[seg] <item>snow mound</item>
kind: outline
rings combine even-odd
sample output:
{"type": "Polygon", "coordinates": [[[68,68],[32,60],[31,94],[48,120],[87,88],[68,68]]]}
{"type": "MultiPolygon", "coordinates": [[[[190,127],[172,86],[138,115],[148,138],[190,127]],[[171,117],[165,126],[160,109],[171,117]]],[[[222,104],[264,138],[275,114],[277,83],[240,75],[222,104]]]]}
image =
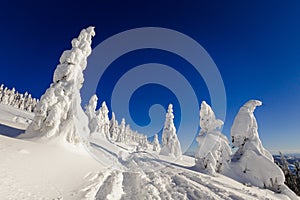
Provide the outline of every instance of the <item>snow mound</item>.
{"type": "Polygon", "coordinates": [[[83,72],[87,65],[87,58],[91,52],[91,39],[95,34],[94,27],[89,27],[88,29],[83,29],[78,37],[72,40],[72,49],[64,51],[60,58],[60,63],[55,70],[53,78],[53,82],[41,98],[35,110],[35,116],[32,123],[29,126],[25,134],[20,138],[38,138],[47,140],[50,138],[62,138],[59,140],[73,144],[79,144],[82,140],[82,138],[87,137],[89,133],[88,122],[87,116],[86,116],[81,107],[81,101],[80,90],[84,81],[83,72]]]}

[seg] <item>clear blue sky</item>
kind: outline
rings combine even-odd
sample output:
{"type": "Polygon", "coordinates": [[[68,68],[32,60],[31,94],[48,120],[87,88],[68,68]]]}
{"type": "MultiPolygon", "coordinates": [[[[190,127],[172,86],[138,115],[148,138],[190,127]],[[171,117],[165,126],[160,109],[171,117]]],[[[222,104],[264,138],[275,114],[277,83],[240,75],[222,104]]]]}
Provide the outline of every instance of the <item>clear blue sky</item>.
{"type": "MultiPolygon", "coordinates": [[[[0,38],[0,64],[1,68],[0,81],[9,87],[15,87],[21,92],[29,91],[35,97],[40,97],[51,82],[54,69],[63,50],[70,48],[70,40],[77,35],[81,29],[91,25],[95,25],[97,34],[93,42],[93,47],[110,36],[132,28],[152,26],[170,28],[181,32],[193,38],[203,46],[214,60],[222,76],[226,90],[227,98],[227,117],[225,123],[224,132],[228,137],[234,117],[238,111],[239,107],[249,99],[261,99],[265,105],[257,109],[256,114],[259,125],[259,130],[264,146],[272,150],[300,150],[300,134],[299,130],[300,104],[300,1],[254,1],[166,1],[162,3],[158,1],[68,1],[42,3],[37,1],[6,3],[0,3],[0,23],[1,27],[0,38]]],[[[165,51],[145,51],[133,52],[118,59],[113,65],[132,66],[155,60],[178,68],[188,64],[165,51]]],[[[132,108],[135,118],[140,123],[147,123],[143,109],[143,104],[160,103],[166,105],[171,100],[176,106],[176,100],[171,93],[145,101],[148,97],[144,97],[142,90],[156,91],[165,89],[158,86],[146,86],[135,93],[136,99],[143,99],[136,103],[137,108],[132,108]]],[[[210,100],[205,86],[203,82],[195,88],[201,93],[202,100],[210,100]]],[[[99,99],[104,100],[110,99],[109,92],[114,83],[112,79],[112,84],[108,83],[99,99]]],[[[181,72],[191,74],[190,83],[197,82],[200,78],[192,75],[192,71],[181,72]]],[[[117,74],[111,67],[111,74],[117,74]]]]}

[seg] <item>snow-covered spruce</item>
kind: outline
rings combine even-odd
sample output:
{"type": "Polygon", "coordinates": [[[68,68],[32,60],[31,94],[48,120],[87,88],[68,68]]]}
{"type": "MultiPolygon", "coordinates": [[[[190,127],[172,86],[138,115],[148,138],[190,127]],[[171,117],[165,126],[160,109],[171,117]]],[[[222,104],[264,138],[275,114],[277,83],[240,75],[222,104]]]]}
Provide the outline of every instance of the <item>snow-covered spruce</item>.
{"type": "Polygon", "coordinates": [[[11,90],[6,87],[4,89],[4,84],[1,84],[0,89],[0,103],[3,104],[12,106],[16,108],[30,112],[34,112],[34,111],[39,100],[35,98],[32,98],[31,94],[28,94],[28,92],[25,92],[25,94],[21,94],[14,88],[11,89],[11,90]]]}
{"type": "Polygon", "coordinates": [[[95,34],[93,26],[86,29],[83,29],[78,37],[72,40],[72,49],[64,51],[60,58],[60,63],[55,70],[53,78],[53,82],[42,97],[35,110],[35,117],[22,137],[59,138],[69,143],[76,144],[81,143],[83,136],[85,137],[89,134],[88,119],[80,105],[81,101],[80,90],[84,81],[83,72],[87,65],[87,58],[90,54],[92,50],[91,47],[92,38],[95,34]]]}
{"type": "Polygon", "coordinates": [[[238,148],[238,149],[233,157],[231,164],[231,168],[235,173],[239,180],[252,185],[257,186],[263,188],[267,188],[277,192],[281,192],[281,187],[284,183],[285,179],[284,175],[282,171],[274,162],[272,155],[263,147],[259,137],[258,131],[258,127],[256,119],[254,115],[254,111],[257,106],[261,106],[262,102],[255,100],[250,100],[241,107],[234,121],[231,131],[232,142],[234,146],[238,148]]]}
{"type": "Polygon", "coordinates": [[[173,119],[174,119],[173,109],[173,105],[171,104],[169,104],[163,131],[162,136],[162,147],[160,153],[160,154],[174,157],[179,158],[182,156],[181,146],[176,133],[176,130],[173,119]]]}
{"type": "Polygon", "coordinates": [[[195,155],[195,160],[196,164],[195,167],[199,170],[205,170],[209,173],[213,174],[216,172],[222,172],[224,168],[228,168],[228,164],[231,158],[231,151],[228,140],[225,135],[222,134],[218,129],[223,125],[223,121],[216,119],[215,115],[210,106],[204,101],[201,103],[200,116],[200,125],[201,129],[199,134],[196,139],[198,143],[198,148],[195,155]]]}
{"type": "Polygon", "coordinates": [[[161,148],[159,143],[158,136],[156,133],[154,136],[153,145],[152,143],[153,147],[153,151],[160,152],[161,148]]]}
{"type": "Polygon", "coordinates": [[[111,140],[114,141],[116,141],[120,132],[120,131],[119,127],[118,122],[115,117],[115,113],[113,111],[112,113],[112,117],[110,121],[109,131],[111,140]]]}

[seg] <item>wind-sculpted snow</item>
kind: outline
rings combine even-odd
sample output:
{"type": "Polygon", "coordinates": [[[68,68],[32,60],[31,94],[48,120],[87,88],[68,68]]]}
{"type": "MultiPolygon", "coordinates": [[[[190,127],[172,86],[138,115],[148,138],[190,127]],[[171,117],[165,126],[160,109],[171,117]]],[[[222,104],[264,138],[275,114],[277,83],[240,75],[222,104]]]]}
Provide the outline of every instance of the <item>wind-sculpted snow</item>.
{"type": "Polygon", "coordinates": [[[200,170],[205,170],[212,174],[216,172],[222,172],[224,168],[228,168],[228,164],[231,159],[231,150],[229,146],[229,143],[225,135],[224,135],[218,130],[223,124],[223,122],[215,117],[215,115],[210,106],[204,101],[203,101],[201,105],[200,114],[200,125],[201,129],[199,134],[196,140],[198,141],[198,149],[195,155],[196,163],[196,167],[200,170]]]}
{"type": "Polygon", "coordinates": [[[34,112],[34,111],[39,100],[35,98],[32,98],[31,94],[28,94],[28,92],[25,92],[25,94],[21,94],[13,88],[11,90],[6,87],[4,89],[4,85],[2,84],[1,83],[0,90],[0,103],[3,104],[12,106],[16,108],[30,112],[34,112]]]}
{"type": "Polygon", "coordinates": [[[275,191],[280,192],[284,183],[285,179],[282,171],[274,162],[272,155],[263,147],[259,137],[258,131],[258,127],[256,119],[254,115],[254,111],[256,107],[262,105],[262,102],[255,100],[250,100],[241,107],[234,121],[231,131],[232,142],[234,146],[238,148],[233,158],[231,165],[231,172],[228,172],[229,174],[236,173],[235,175],[230,175],[234,178],[242,182],[257,186],[263,188],[269,188],[275,191]]]}
{"type": "Polygon", "coordinates": [[[87,137],[89,133],[88,120],[81,107],[81,101],[80,90],[84,81],[83,75],[83,71],[86,67],[87,63],[87,58],[91,52],[91,39],[95,34],[94,27],[89,27],[88,29],[83,29],[78,37],[72,40],[72,49],[64,51],[60,58],[60,63],[55,70],[53,78],[53,82],[42,97],[35,110],[35,116],[32,123],[31,123],[23,137],[28,138],[36,137],[43,138],[53,138],[60,137],[65,141],[70,143],[77,144],[82,140],[82,136],[87,137]]]}

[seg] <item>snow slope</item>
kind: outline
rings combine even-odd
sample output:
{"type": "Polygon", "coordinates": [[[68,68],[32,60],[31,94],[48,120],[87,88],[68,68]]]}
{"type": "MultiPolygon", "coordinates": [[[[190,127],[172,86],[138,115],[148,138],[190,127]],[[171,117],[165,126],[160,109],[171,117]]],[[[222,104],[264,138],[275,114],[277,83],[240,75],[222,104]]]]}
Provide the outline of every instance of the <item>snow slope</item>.
{"type": "Polygon", "coordinates": [[[34,114],[30,112],[24,110],[18,109],[14,107],[8,105],[0,104],[0,124],[15,128],[17,129],[24,130],[28,127],[29,124],[32,120],[34,116],[34,114]]]}
{"type": "MultiPolygon", "coordinates": [[[[136,152],[132,147],[119,143],[113,143],[96,137],[91,139],[92,144],[88,148],[91,154],[81,148],[52,143],[40,143],[7,137],[0,135],[0,200],[13,199],[75,199],[127,199],[213,199],[297,199],[290,197],[254,187],[248,187],[222,175],[210,176],[194,170],[194,158],[183,156],[181,160],[176,161],[170,157],[161,155],[157,152],[151,151],[144,151],[136,152]]],[[[0,123],[9,122],[15,127],[25,126],[22,122],[14,120],[14,116],[20,116],[20,112],[12,107],[6,107],[0,106],[0,123]]]]}

